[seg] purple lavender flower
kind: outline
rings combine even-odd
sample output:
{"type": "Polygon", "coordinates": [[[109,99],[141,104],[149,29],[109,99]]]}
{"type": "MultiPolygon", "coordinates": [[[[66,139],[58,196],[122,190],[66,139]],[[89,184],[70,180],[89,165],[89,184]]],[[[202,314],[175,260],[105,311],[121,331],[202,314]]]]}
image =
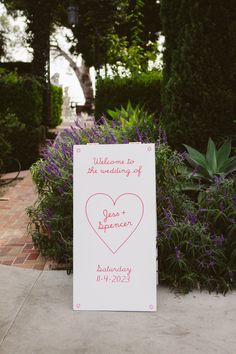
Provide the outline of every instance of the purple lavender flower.
{"type": "Polygon", "coordinates": [[[53,210],[50,208],[45,208],[42,213],[41,215],[42,219],[48,220],[49,218],[50,220],[53,215],[53,210]]]}
{"type": "Polygon", "coordinates": [[[61,176],[61,173],[57,165],[52,161],[50,161],[50,165],[52,169],[53,169],[57,176],[61,176]]]}
{"type": "Polygon", "coordinates": [[[179,154],[181,161],[185,161],[187,157],[188,153],[187,155],[187,152],[182,152],[184,153],[179,153],[179,154]]]}
{"type": "Polygon", "coordinates": [[[163,142],[166,146],[168,144],[167,137],[165,132],[163,129],[163,135],[162,140],[163,138],[163,142]]]}
{"type": "Polygon", "coordinates": [[[100,120],[102,124],[106,124],[107,123],[106,118],[103,114],[100,119],[100,120]]]}
{"type": "Polygon", "coordinates": [[[112,139],[113,142],[116,143],[117,143],[117,139],[112,131],[110,131],[110,135],[112,139]]]}
{"type": "Polygon", "coordinates": [[[235,224],[235,220],[233,218],[229,218],[227,219],[229,223],[234,224],[235,224]]]}
{"type": "Polygon", "coordinates": [[[216,262],[212,261],[209,262],[209,267],[213,268],[214,270],[214,264],[215,266],[216,262]]]}
{"type": "Polygon", "coordinates": [[[57,190],[59,193],[60,194],[64,194],[64,189],[62,187],[58,187],[57,190]]]}
{"type": "Polygon", "coordinates": [[[202,268],[206,267],[205,266],[203,261],[198,261],[200,267],[202,268]]]}
{"type": "Polygon", "coordinates": [[[172,212],[174,210],[174,206],[173,205],[170,197],[167,198],[168,202],[168,207],[172,212]]]}
{"type": "Polygon", "coordinates": [[[58,177],[57,173],[55,171],[51,165],[47,165],[46,167],[46,171],[51,175],[55,177],[58,177]]]}
{"type": "Polygon", "coordinates": [[[140,142],[144,142],[143,141],[142,135],[138,127],[136,127],[136,130],[137,136],[140,142]]]}
{"type": "Polygon", "coordinates": [[[219,207],[222,213],[223,211],[224,213],[225,208],[224,203],[225,202],[221,201],[219,207]]]}
{"type": "Polygon", "coordinates": [[[200,207],[199,212],[207,212],[209,210],[206,208],[201,208],[200,207]]]}
{"type": "Polygon", "coordinates": [[[169,226],[168,224],[164,224],[163,227],[165,231],[168,230],[169,226]]]}
{"type": "Polygon", "coordinates": [[[180,258],[180,251],[178,247],[179,246],[175,246],[175,254],[178,261],[180,258]]]}
{"type": "Polygon", "coordinates": [[[188,212],[187,213],[187,220],[191,223],[189,224],[194,225],[196,224],[198,220],[197,221],[197,217],[194,213],[188,212]]]}
{"type": "Polygon", "coordinates": [[[211,256],[212,252],[212,250],[205,250],[204,255],[207,256],[211,256]]]}
{"type": "Polygon", "coordinates": [[[61,148],[62,152],[65,158],[67,158],[67,154],[68,156],[66,146],[63,144],[62,143],[61,148]]]}
{"type": "Polygon", "coordinates": [[[74,133],[73,138],[76,144],[79,145],[80,143],[80,139],[79,138],[77,128],[76,130],[74,126],[71,126],[71,128],[74,133]]]}
{"type": "Polygon", "coordinates": [[[217,176],[213,176],[213,180],[217,187],[218,186],[220,185],[222,180],[221,181],[221,177],[216,175],[217,176]]]}
{"type": "Polygon", "coordinates": [[[216,245],[221,246],[222,246],[225,240],[224,236],[222,233],[220,237],[218,237],[216,236],[214,240],[216,245]]]}
{"type": "Polygon", "coordinates": [[[165,216],[171,225],[175,226],[175,223],[169,212],[164,208],[162,208],[165,215],[165,216]]]}
{"type": "Polygon", "coordinates": [[[191,178],[195,176],[196,175],[198,171],[198,167],[196,166],[193,170],[190,176],[191,178]]]}
{"type": "Polygon", "coordinates": [[[232,200],[235,206],[236,206],[236,196],[235,194],[232,198],[232,200]]]}

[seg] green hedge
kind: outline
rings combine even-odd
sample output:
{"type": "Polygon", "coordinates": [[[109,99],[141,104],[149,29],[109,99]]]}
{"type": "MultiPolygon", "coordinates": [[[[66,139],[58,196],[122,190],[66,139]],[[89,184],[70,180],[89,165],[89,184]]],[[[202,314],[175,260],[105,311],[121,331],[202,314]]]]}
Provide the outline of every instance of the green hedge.
{"type": "Polygon", "coordinates": [[[50,123],[50,127],[53,128],[57,126],[62,122],[62,117],[61,119],[62,114],[63,96],[63,92],[62,88],[57,86],[51,85],[51,112],[50,123]]]}
{"type": "Polygon", "coordinates": [[[37,80],[27,75],[23,76],[18,75],[16,72],[7,72],[4,70],[0,70],[0,111],[13,113],[19,118],[21,122],[26,124],[29,127],[37,127],[41,124],[42,118],[42,92],[41,86],[37,80]]]}
{"type": "MultiPolygon", "coordinates": [[[[11,153],[9,159],[9,169],[11,169],[11,157],[18,158],[21,163],[22,169],[28,169],[32,163],[35,162],[39,155],[39,145],[44,137],[44,129],[42,125],[42,93],[41,86],[37,80],[27,75],[23,76],[18,75],[16,72],[8,72],[2,69],[0,71],[0,119],[5,120],[2,131],[3,135],[7,138],[7,142],[11,147],[11,153]],[[10,135],[9,133],[9,118],[5,119],[10,115],[14,115],[18,121],[24,125],[24,129],[12,130],[10,135]]],[[[10,124],[13,124],[11,120],[10,124]]]]}
{"type": "Polygon", "coordinates": [[[161,0],[161,14],[163,25],[163,33],[165,40],[163,82],[163,105],[162,122],[171,145],[178,149],[182,148],[184,143],[192,146],[200,150],[205,150],[209,137],[216,141],[234,133],[235,129],[233,122],[236,116],[236,67],[235,63],[236,53],[236,32],[235,28],[236,14],[235,0],[213,2],[209,1],[187,1],[183,0],[177,1],[161,0]]]}
{"type": "Polygon", "coordinates": [[[135,105],[139,104],[144,105],[146,110],[151,113],[155,113],[158,117],[161,111],[161,86],[162,76],[160,71],[156,70],[153,70],[149,72],[140,74],[139,76],[122,78],[118,77],[101,79],[97,80],[95,103],[95,116],[98,118],[108,110],[106,109],[114,109],[121,106],[127,107],[128,100],[130,101],[135,105]]]}

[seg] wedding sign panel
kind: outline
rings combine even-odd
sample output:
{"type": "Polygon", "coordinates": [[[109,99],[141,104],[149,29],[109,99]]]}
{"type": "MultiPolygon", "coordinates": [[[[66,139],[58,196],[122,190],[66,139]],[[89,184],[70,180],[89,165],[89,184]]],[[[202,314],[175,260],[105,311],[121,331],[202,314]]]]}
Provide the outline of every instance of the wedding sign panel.
{"type": "Polygon", "coordinates": [[[73,213],[74,227],[73,252],[73,310],[146,311],[156,311],[156,235],[157,231],[156,220],[155,160],[155,144],[136,144],[89,145],[74,146],[74,209],[73,213]]]}

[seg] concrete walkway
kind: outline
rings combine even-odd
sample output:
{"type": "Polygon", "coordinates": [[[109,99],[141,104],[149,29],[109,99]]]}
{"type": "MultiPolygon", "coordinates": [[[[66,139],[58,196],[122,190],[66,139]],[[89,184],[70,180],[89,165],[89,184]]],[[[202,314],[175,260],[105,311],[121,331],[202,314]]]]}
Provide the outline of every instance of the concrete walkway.
{"type": "Polygon", "coordinates": [[[73,312],[72,307],[72,276],[68,276],[64,271],[42,271],[30,269],[23,269],[0,265],[0,354],[121,354],[127,353],[138,354],[232,354],[236,353],[236,293],[231,293],[226,296],[195,292],[185,296],[177,296],[164,287],[158,287],[158,309],[157,313],[119,312],[73,312]]]}

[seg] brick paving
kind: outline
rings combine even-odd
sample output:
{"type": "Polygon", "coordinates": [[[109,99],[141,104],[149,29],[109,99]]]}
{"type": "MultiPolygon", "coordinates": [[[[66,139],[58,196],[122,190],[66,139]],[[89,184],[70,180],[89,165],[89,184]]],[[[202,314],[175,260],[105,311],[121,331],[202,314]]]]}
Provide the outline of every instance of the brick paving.
{"type": "MultiPolygon", "coordinates": [[[[40,270],[45,269],[49,269],[50,265],[46,258],[42,257],[39,251],[35,248],[30,235],[28,234],[27,229],[29,219],[26,213],[25,209],[33,204],[37,197],[35,186],[33,184],[30,173],[29,171],[22,171],[20,175],[21,180],[13,187],[9,188],[0,200],[0,264],[24,268],[31,268],[40,270]]],[[[11,174],[4,176],[4,178],[9,178],[11,174]]]]}

